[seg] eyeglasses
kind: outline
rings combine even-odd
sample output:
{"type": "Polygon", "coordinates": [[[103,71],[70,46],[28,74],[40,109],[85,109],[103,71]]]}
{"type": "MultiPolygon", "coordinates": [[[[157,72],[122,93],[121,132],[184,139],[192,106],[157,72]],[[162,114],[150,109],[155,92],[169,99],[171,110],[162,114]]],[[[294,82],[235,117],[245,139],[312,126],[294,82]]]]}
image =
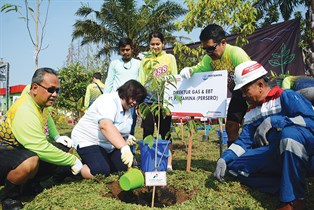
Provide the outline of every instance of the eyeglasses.
{"type": "Polygon", "coordinates": [[[53,94],[55,91],[58,95],[60,92],[60,88],[50,87],[49,88],[45,87],[42,85],[38,83],[35,83],[38,85],[43,88],[47,90],[48,93],[53,94]]]}
{"type": "Polygon", "coordinates": [[[206,51],[206,53],[213,53],[218,45],[218,43],[215,44],[215,45],[204,48],[202,49],[206,51]]]}

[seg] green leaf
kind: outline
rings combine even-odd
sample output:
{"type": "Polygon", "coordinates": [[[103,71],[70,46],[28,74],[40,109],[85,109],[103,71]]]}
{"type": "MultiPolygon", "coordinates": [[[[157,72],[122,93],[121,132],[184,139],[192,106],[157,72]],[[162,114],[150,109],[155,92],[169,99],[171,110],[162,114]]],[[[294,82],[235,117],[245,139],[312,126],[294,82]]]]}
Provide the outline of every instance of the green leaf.
{"type": "Polygon", "coordinates": [[[281,65],[278,60],[270,60],[268,61],[270,65],[276,67],[276,66],[280,66],[281,65]]]}
{"type": "Polygon", "coordinates": [[[144,144],[147,144],[148,142],[148,147],[151,149],[153,145],[154,141],[154,139],[152,135],[148,135],[150,136],[146,136],[143,141],[144,144]]]}

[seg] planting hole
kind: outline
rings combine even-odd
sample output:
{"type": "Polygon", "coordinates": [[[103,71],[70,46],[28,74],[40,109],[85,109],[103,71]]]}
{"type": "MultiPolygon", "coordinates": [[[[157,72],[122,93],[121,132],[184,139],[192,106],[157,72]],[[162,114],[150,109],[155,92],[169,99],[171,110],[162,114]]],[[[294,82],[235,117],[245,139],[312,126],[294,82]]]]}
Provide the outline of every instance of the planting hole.
{"type": "MultiPolygon", "coordinates": [[[[117,199],[126,203],[130,203],[145,206],[151,206],[152,199],[152,195],[153,187],[143,187],[136,189],[128,191],[123,191],[120,187],[118,181],[113,182],[108,184],[108,188],[110,189],[110,192],[103,196],[112,198],[117,199]]],[[[195,191],[189,192],[184,191],[186,190],[180,189],[176,189],[170,186],[166,186],[162,187],[157,186],[156,189],[155,201],[154,206],[157,207],[165,207],[175,205],[183,202],[192,198],[192,196],[196,193],[195,191]]]]}

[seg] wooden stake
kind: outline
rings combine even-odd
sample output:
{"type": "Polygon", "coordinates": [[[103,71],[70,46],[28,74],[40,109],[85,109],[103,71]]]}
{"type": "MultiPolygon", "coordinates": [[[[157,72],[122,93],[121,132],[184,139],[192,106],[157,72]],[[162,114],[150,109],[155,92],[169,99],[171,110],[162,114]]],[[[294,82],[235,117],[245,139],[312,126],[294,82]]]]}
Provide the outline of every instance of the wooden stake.
{"type": "Polygon", "coordinates": [[[152,208],[154,208],[155,192],[156,188],[156,186],[153,186],[152,200],[151,207],[152,208]]]}
{"type": "Polygon", "coordinates": [[[195,129],[192,129],[189,134],[188,150],[187,160],[187,164],[186,171],[189,172],[190,172],[191,164],[192,147],[193,140],[194,130],[195,129]]]}

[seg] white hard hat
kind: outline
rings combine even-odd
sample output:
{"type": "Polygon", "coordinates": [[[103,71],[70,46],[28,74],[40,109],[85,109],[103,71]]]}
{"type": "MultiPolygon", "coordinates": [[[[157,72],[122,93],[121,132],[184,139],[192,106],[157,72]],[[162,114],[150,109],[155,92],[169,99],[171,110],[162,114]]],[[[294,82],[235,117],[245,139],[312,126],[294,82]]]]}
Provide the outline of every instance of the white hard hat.
{"type": "Polygon", "coordinates": [[[234,90],[237,90],[249,83],[267,74],[268,73],[263,66],[259,63],[255,61],[246,61],[236,66],[234,75],[234,79],[235,85],[234,90]]]}

